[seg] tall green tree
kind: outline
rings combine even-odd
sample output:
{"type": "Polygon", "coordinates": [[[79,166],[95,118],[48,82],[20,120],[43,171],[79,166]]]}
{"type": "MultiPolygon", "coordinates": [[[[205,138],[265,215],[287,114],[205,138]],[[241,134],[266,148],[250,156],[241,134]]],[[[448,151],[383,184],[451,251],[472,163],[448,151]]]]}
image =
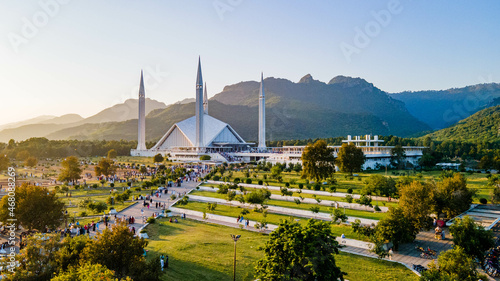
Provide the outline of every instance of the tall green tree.
{"type": "Polygon", "coordinates": [[[355,172],[361,171],[362,166],[365,162],[365,157],[363,151],[359,148],[352,144],[343,143],[338,152],[336,162],[339,168],[343,172],[348,172],[351,176],[355,172]]]}
{"type": "Polygon", "coordinates": [[[473,259],[459,246],[457,246],[452,249],[443,252],[439,255],[437,264],[434,262],[429,264],[429,270],[423,272],[420,278],[421,281],[453,281],[457,280],[464,281],[468,281],[489,280],[486,276],[479,275],[477,271],[473,259]]]}
{"type": "Polygon", "coordinates": [[[480,224],[474,221],[474,219],[468,216],[464,216],[462,219],[456,218],[453,223],[450,227],[450,232],[452,235],[454,244],[463,248],[464,252],[469,255],[474,257],[481,261],[485,260],[484,259],[484,255],[486,251],[494,246],[494,239],[493,234],[491,230],[487,230],[480,224]]]}
{"type": "Polygon", "coordinates": [[[399,201],[399,206],[404,216],[412,218],[416,229],[426,228],[425,229],[430,228],[432,221],[431,217],[433,202],[432,197],[433,191],[434,193],[433,185],[427,184],[423,184],[418,181],[414,181],[409,184],[401,186],[399,192],[400,196],[399,201]]]}
{"type": "Polygon", "coordinates": [[[393,179],[389,177],[385,177],[381,175],[376,174],[370,176],[365,182],[365,187],[363,188],[363,192],[368,195],[376,194],[378,195],[385,196],[389,197],[389,196],[393,197],[397,192],[396,183],[393,179]]]}
{"type": "Polygon", "coordinates": [[[82,263],[102,264],[111,270],[115,271],[115,276],[120,278],[129,276],[136,280],[150,280],[152,281],[159,280],[159,263],[154,267],[158,270],[150,273],[150,268],[143,257],[144,249],[148,243],[146,240],[135,237],[125,224],[113,225],[112,229],[106,229],[101,233],[97,234],[97,237],[85,248],[80,256],[82,263]]]}
{"type": "Polygon", "coordinates": [[[412,218],[405,216],[401,208],[396,208],[390,207],[389,211],[385,217],[380,220],[375,228],[375,233],[373,238],[375,243],[379,246],[385,243],[392,242],[396,251],[401,243],[408,243],[414,241],[419,230],[415,228],[415,224],[412,218]]]}
{"type": "Polygon", "coordinates": [[[82,169],[80,168],[80,164],[78,158],[74,156],[70,156],[61,162],[62,168],[58,178],[59,181],[70,181],[74,183],[77,180],[81,178],[82,169]]]}
{"type": "Polygon", "coordinates": [[[333,149],[327,146],[327,143],[323,140],[318,140],[313,144],[309,144],[306,146],[302,155],[303,170],[302,171],[302,177],[305,178],[315,179],[317,181],[330,177],[335,170],[335,159],[333,153],[333,149]]]}
{"type": "Polygon", "coordinates": [[[442,181],[437,183],[436,187],[436,191],[434,195],[434,212],[438,215],[444,213],[448,218],[452,218],[469,209],[476,191],[468,188],[466,178],[460,173],[455,173],[451,176],[445,177],[442,181]]]}
{"type": "Polygon", "coordinates": [[[112,160],[108,158],[101,158],[101,159],[95,167],[94,169],[95,171],[96,176],[100,176],[103,175],[105,176],[114,175],[116,172],[117,167],[116,166],[113,160],[112,160]]]}
{"type": "Polygon", "coordinates": [[[7,225],[9,223],[8,219],[14,218],[25,228],[31,230],[36,229],[42,231],[47,227],[54,229],[58,227],[62,223],[64,216],[63,212],[64,208],[64,203],[56,195],[55,191],[49,191],[46,187],[36,186],[31,186],[26,183],[16,188],[15,195],[15,209],[9,203],[9,196],[4,196],[0,202],[0,221],[7,225]]]}
{"type": "Polygon", "coordinates": [[[307,281],[320,280],[343,280],[344,274],[336,264],[334,255],[339,253],[339,245],[332,233],[330,224],[326,222],[314,220],[309,220],[306,226],[302,226],[296,222],[286,221],[281,223],[278,228],[270,234],[269,240],[264,247],[264,257],[257,262],[256,271],[256,278],[263,280],[303,280],[307,281]]]}
{"type": "Polygon", "coordinates": [[[9,166],[9,158],[5,155],[0,155],[0,171],[6,170],[9,166]]]}
{"type": "Polygon", "coordinates": [[[391,156],[392,154],[391,161],[391,165],[397,168],[398,169],[404,169],[406,165],[406,154],[404,148],[402,147],[403,146],[399,144],[392,148],[391,151],[391,156]]]}

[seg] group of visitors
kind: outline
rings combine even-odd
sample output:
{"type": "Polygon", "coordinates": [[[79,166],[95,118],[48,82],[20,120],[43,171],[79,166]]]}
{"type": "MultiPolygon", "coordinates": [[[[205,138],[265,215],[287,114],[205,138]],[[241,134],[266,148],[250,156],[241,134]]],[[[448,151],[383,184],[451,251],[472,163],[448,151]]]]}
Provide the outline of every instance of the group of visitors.
{"type": "Polygon", "coordinates": [[[500,246],[491,249],[486,253],[485,257],[486,257],[483,264],[485,272],[489,275],[493,277],[499,277],[500,275],[500,267],[499,262],[500,250],[500,246]]]}

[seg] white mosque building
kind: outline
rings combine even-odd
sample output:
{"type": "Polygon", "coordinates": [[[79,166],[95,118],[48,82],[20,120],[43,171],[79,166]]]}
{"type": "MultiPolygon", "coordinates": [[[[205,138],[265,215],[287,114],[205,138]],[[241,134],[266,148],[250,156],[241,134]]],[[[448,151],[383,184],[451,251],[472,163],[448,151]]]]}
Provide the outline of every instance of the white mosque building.
{"type": "MultiPolygon", "coordinates": [[[[210,157],[211,162],[238,162],[265,161],[275,163],[301,163],[301,156],[305,146],[288,146],[272,148],[266,147],[265,116],[265,98],[263,74],[261,76],[259,95],[259,117],[258,144],[248,143],[228,124],[213,117],[208,114],[208,103],[206,87],[203,83],[201,67],[201,62],[199,58],[196,85],[196,96],[195,115],[189,118],[174,124],[152,148],[146,150],[145,135],[145,92],[142,71],[141,76],[139,94],[138,139],[137,149],[131,149],[131,156],[153,156],[157,154],[167,155],[172,160],[199,162],[201,157],[205,155],[210,157]]],[[[342,142],[353,143],[362,149],[366,157],[366,161],[363,168],[375,168],[389,165],[391,157],[392,146],[380,146],[383,140],[379,140],[377,136],[366,135],[364,138],[359,136],[353,138],[350,136],[342,142]]],[[[416,165],[425,147],[409,147],[404,147],[406,153],[407,161],[416,165]]],[[[335,157],[341,146],[332,146],[335,157]]]]}

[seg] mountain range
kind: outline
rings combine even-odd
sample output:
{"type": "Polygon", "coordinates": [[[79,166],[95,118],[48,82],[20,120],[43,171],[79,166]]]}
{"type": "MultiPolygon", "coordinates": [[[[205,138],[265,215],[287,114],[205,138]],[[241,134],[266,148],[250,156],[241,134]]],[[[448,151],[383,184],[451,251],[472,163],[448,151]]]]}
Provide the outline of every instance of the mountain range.
{"type": "Polygon", "coordinates": [[[496,83],[490,83],[486,84],[481,84],[459,88],[437,91],[426,91],[404,92],[390,95],[392,97],[405,103],[406,107],[411,114],[428,125],[434,130],[445,128],[456,123],[461,120],[466,118],[478,111],[490,106],[493,100],[500,97],[500,84],[496,83]]]}
{"type": "MultiPolygon", "coordinates": [[[[420,135],[424,132],[442,128],[461,120],[488,106],[493,105],[495,98],[500,97],[500,84],[491,83],[441,91],[406,92],[391,94],[383,91],[361,78],[338,76],[325,83],[314,79],[309,73],[295,83],[286,79],[269,77],[264,80],[266,99],[266,124],[268,140],[301,139],[371,134],[385,135],[410,136],[420,135]]],[[[91,117],[83,118],[77,115],[67,115],[59,117],[44,116],[16,124],[8,124],[0,133],[0,141],[5,142],[12,138],[18,140],[34,137],[46,137],[50,139],[115,139],[135,140],[137,136],[137,100],[131,99],[121,104],[110,107],[91,117]]],[[[257,140],[259,82],[247,81],[228,86],[209,100],[209,114],[229,124],[247,141],[257,140]]],[[[146,129],[147,141],[156,141],[175,123],[194,115],[194,99],[187,99],[168,106],[158,101],[147,99],[146,108],[146,129]]]]}
{"type": "Polygon", "coordinates": [[[473,142],[484,142],[500,141],[500,105],[496,105],[482,110],[468,117],[449,127],[432,133],[428,135],[432,139],[440,141],[449,140],[455,140],[473,142]]]}

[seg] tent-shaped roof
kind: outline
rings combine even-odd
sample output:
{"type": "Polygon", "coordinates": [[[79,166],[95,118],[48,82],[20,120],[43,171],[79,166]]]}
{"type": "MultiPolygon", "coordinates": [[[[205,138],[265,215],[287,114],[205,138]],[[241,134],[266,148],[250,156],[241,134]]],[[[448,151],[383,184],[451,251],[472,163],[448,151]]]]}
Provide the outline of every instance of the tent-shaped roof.
{"type": "MultiPolygon", "coordinates": [[[[157,150],[168,149],[174,147],[193,147],[196,142],[196,115],[177,123],[172,126],[153,148],[157,150]]],[[[231,126],[226,123],[212,117],[204,113],[203,122],[203,134],[204,138],[202,147],[212,147],[218,144],[247,144],[236,132],[231,126]]]]}

